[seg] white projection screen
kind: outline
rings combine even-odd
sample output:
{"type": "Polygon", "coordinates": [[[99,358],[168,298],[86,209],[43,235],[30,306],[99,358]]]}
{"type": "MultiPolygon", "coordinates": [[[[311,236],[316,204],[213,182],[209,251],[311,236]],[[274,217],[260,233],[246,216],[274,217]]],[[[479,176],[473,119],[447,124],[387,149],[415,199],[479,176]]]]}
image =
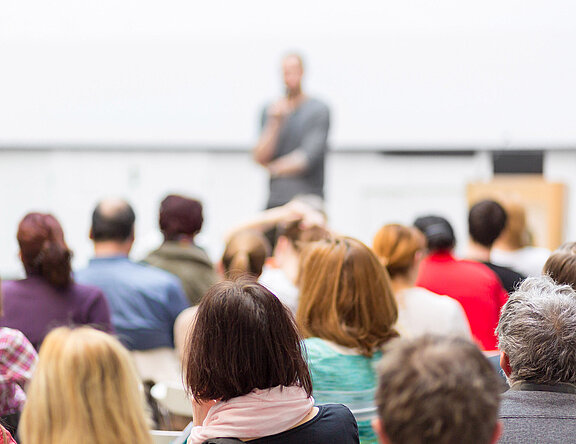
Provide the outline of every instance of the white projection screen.
{"type": "Polygon", "coordinates": [[[322,1],[214,0],[201,2],[196,0],[5,0],[0,3],[0,147],[85,146],[178,146],[208,148],[247,149],[258,137],[261,106],[283,93],[279,65],[282,55],[293,50],[303,54],[306,64],[305,91],[330,103],[332,113],[331,145],[337,149],[524,149],[571,148],[576,146],[576,25],[576,2],[565,0],[489,0],[480,2],[465,0],[322,1]]]}

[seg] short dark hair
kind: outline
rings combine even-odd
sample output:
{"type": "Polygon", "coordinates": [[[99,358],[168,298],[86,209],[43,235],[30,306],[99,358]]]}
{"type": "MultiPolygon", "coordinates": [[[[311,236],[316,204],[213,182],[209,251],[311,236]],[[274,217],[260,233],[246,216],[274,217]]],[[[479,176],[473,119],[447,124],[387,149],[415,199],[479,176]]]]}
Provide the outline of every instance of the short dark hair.
{"type": "Polygon", "coordinates": [[[197,400],[209,400],[216,399],[224,401],[247,394],[256,389],[266,389],[278,386],[301,386],[310,397],[312,390],[311,378],[303,353],[301,338],[291,313],[270,291],[252,279],[240,278],[234,281],[223,281],[212,286],[201,300],[195,320],[187,339],[184,362],[185,383],[190,394],[197,400]]]}
{"type": "Polygon", "coordinates": [[[91,238],[95,241],[118,241],[122,242],[127,240],[133,235],[135,219],[135,214],[132,208],[126,201],[120,200],[108,200],[99,202],[94,211],[92,217],[91,238]]]}
{"type": "Polygon", "coordinates": [[[507,220],[507,214],[503,207],[498,202],[491,200],[482,200],[471,207],[468,218],[469,232],[471,239],[475,242],[486,247],[491,247],[505,228],[507,220]]]}
{"type": "Polygon", "coordinates": [[[198,200],[178,195],[169,195],[161,202],[159,214],[159,223],[160,229],[164,236],[165,240],[177,240],[179,236],[184,235],[194,236],[201,230],[203,222],[203,210],[202,203],[198,200]]]}
{"type": "Polygon", "coordinates": [[[576,242],[569,242],[562,245],[549,256],[543,268],[543,273],[548,275],[558,284],[565,284],[569,285],[576,290],[576,242]]]}
{"type": "Polygon", "coordinates": [[[414,225],[417,228],[426,236],[427,242],[427,246],[430,251],[449,250],[453,249],[456,243],[456,240],[452,226],[445,218],[433,215],[419,217],[415,220],[414,225]]]}
{"type": "Polygon", "coordinates": [[[385,346],[382,360],[379,365],[379,385],[376,397],[377,410],[385,433],[392,444],[488,444],[493,436],[498,418],[500,383],[497,373],[476,345],[461,338],[428,335],[412,339],[395,339],[385,346]]]}

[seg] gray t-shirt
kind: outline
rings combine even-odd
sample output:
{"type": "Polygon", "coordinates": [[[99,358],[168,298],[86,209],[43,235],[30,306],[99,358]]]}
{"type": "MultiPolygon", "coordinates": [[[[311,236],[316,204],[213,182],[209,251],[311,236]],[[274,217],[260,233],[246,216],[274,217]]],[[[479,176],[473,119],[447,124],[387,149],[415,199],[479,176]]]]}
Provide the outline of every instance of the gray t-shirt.
{"type": "MultiPolygon", "coordinates": [[[[293,176],[270,178],[270,192],[267,207],[271,208],[285,204],[297,195],[306,194],[313,194],[324,197],[324,166],[327,147],[327,139],[330,122],[330,114],[327,105],[317,99],[309,98],[287,116],[283,126],[280,130],[273,159],[279,158],[296,150],[301,150],[307,158],[307,168],[301,173],[293,176]]],[[[267,109],[262,113],[262,128],[266,123],[267,109]]]]}

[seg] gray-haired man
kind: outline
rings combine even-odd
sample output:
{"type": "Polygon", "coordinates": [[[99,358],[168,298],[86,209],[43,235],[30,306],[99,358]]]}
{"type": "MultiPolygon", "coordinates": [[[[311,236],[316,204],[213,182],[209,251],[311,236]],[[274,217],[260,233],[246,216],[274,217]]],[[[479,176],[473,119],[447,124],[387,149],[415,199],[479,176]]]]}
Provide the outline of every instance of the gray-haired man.
{"type": "Polygon", "coordinates": [[[576,293],[569,285],[556,285],[547,275],[525,280],[503,307],[497,331],[501,353],[501,365],[512,387],[502,397],[500,417],[504,427],[501,443],[563,443],[576,441],[576,293]]]}

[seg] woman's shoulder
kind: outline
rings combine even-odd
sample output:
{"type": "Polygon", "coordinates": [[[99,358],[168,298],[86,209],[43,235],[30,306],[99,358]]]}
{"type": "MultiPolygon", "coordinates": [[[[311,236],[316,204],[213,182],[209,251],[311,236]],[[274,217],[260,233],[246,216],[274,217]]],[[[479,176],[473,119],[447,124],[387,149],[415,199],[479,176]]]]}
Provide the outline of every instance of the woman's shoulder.
{"type": "Polygon", "coordinates": [[[287,431],[274,435],[254,440],[249,442],[256,444],[293,444],[305,442],[311,444],[317,444],[331,442],[337,442],[343,444],[354,444],[359,442],[357,423],[349,409],[343,405],[339,404],[328,404],[318,406],[319,411],[315,417],[303,424],[287,431]]]}

